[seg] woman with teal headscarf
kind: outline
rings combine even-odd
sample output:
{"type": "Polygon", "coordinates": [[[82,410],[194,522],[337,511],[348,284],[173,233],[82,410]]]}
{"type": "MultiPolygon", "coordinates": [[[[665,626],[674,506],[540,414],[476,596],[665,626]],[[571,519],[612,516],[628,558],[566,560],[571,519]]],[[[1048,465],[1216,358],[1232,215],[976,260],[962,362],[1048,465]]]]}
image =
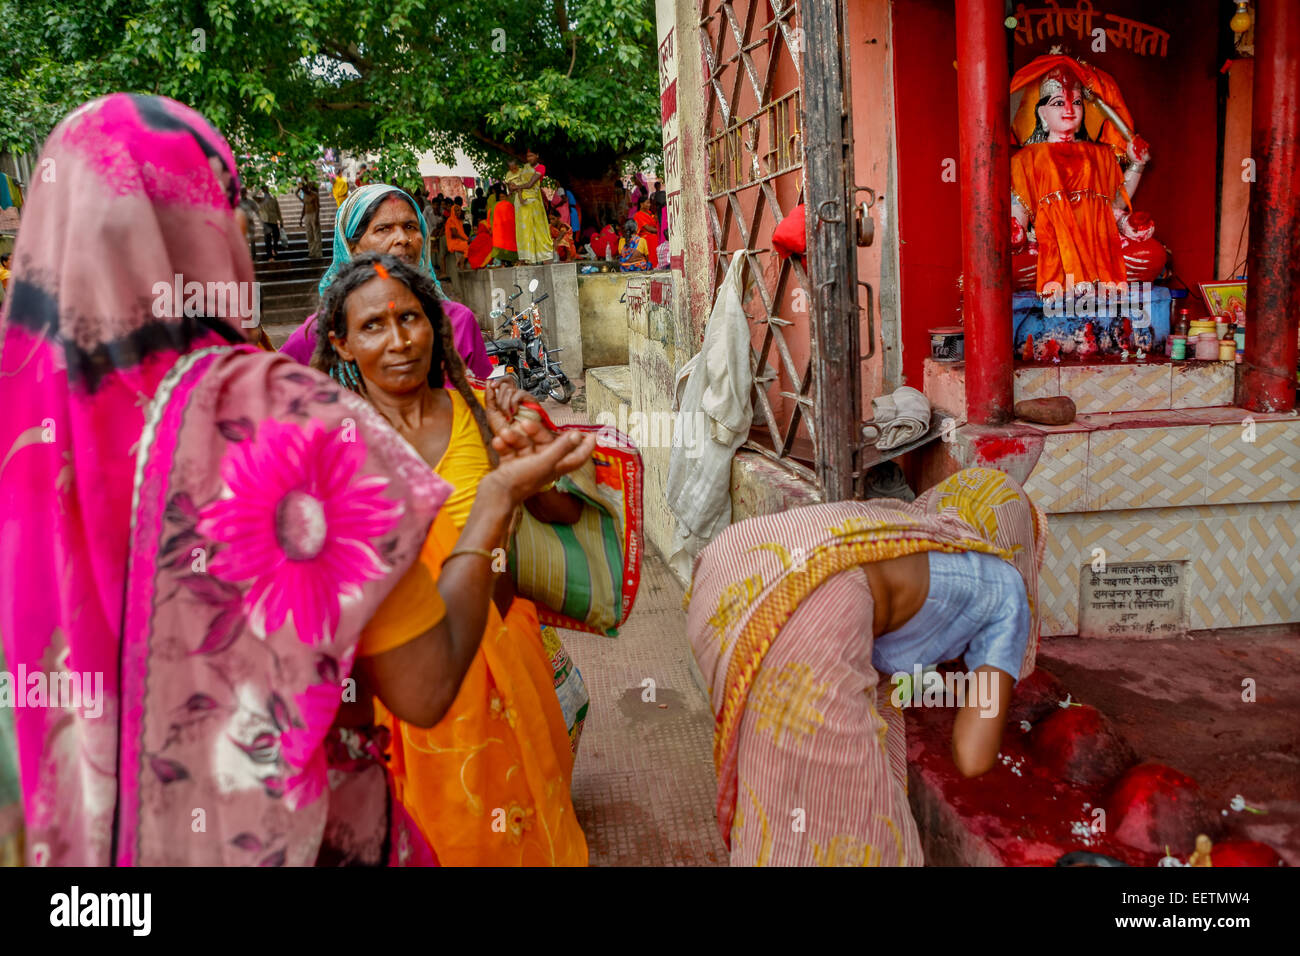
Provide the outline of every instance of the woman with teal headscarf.
{"type": "MultiPolygon", "coordinates": [[[[447,298],[433,270],[428,226],[414,199],[404,190],[388,184],[368,184],[350,193],[336,214],[333,244],[333,261],[319,283],[318,290],[322,295],[340,271],[357,253],[376,252],[394,255],[431,277],[442,299],[442,307],[452,326],[456,348],[473,374],[485,379],[491,370],[481,331],[471,309],[447,298]]],[[[292,334],[280,351],[304,364],[310,364],[316,341],[316,317],[314,313],[292,334]]]]}

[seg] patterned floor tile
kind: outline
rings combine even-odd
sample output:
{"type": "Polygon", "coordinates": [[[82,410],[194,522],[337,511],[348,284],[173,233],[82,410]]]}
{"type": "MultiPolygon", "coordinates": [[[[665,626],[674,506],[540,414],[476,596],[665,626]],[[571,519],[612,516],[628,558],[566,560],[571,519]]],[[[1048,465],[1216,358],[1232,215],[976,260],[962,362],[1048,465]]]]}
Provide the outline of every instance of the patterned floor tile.
{"type": "Polygon", "coordinates": [[[1172,365],[1172,408],[1193,408],[1209,406],[1227,406],[1233,403],[1236,365],[1232,363],[1180,363],[1172,365]]]}
{"type": "Polygon", "coordinates": [[[1167,364],[1144,365],[1063,366],[1060,370],[1060,394],[1070,396],[1081,414],[1170,408],[1171,366],[1167,364]]]}
{"type": "Polygon", "coordinates": [[[1245,544],[1243,550],[1243,617],[1251,624],[1287,623],[1300,619],[1300,534],[1299,505],[1290,509],[1254,514],[1241,523],[1245,544]]]}
{"type": "MultiPolygon", "coordinates": [[[[1243,594],[1238,575],[1229,573],[1230,563],[1222,547],[1200,552],[1192,562],[1188,594],[1190,609],[1190,627],[1195,630],[1216,627],[1236,627],[1249,622],[1242,620],[1242,604],[1243,594]]],[[[1215,527],[1222,522],[1214,522],[1215,527]]]]}
{"type": "Polygon", "coordinates": [[[1209,431],[1207,486],[1206,503],[1281,501],[1300,500],[1300,422],[1258,422],[1253,425],[1255,442],[1246,441],[1250,427],[1239,424],[1214,426],[1209,431]]]}
{"type": "Polygon", "coordinates": [[[1059,381],[1059,367],[1037,367],[1015,368],[1013,388],[1015,401],[1038,398],[1053,397],[1060,394],[1059,381]]]}
{"type": "Polygon", "coordinates": [[[1087,493],[1088,434],[1084,431],[1059,434],[1049,434],[1045,437],[1043,450],[1024,487],[1032,499],[1048,514],[1087,510],[1087,493]]]}
{"type": "Polygon", "coordinates": [[[1205,450],[1208,426],[1180,427],[1094,431],[1089,433],[1088,504],[1090,510],[1155,507],[1203,504],[1205,499],[1205,450]]]}
{"type": "Polygon", "coordinates": [[[1076,633],[1079,571],[1094,559],[1094,549],[1102,548],[1109,563],[1173,560],[1189,561],[1189,626],[1192,630],[1300,622],[1300,504],[1264,504],[1054,515],[1049,520],[1049,536],[1040,583],[1042,632],[1046,637],[1076,633]]]}

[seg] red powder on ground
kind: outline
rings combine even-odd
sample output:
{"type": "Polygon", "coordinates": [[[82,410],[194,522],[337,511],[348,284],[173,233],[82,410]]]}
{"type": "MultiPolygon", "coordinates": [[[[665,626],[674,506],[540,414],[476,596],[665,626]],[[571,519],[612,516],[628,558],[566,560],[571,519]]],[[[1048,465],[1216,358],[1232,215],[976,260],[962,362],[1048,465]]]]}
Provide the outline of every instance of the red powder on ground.
{"type": "Polygon", "coordinates": [[[976,452],[980,460],[986,463],[991,463],[1012,455],[1022,454],[1027,451],[1026,439],[1007,436],[986,436],[975,439],[973,443],[976,452]]]}
{"type": "Polygon", "coordinates": [[[1243,866],[1252,867],[1285,865],[1280,855],[1271,847],[1258,841],[1231,840],[1214,844],[1211,853],[1212,864],[1216,867],[1236,867],[1243,866]]]}

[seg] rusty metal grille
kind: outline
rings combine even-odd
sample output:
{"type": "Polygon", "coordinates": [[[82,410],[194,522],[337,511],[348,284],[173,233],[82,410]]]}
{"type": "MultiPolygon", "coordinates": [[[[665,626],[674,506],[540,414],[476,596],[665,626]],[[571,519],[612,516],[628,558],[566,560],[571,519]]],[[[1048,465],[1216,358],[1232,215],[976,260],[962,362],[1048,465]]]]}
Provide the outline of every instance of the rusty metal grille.
{"type": "Polygon", "coordinates": [[[813,363],[817,352],[806,312],[797,323],[788,302],[807,298],[810,287],[804,264],[792,257],[780,262],[771,248],[771,233],[793,207],[803,202],[804,134],[802,75],[798,4],[793,0],[703,0],[700,31],[705,60],[708,191],[707,214],[712,242],[711,298],[715,297],[735,251],[744,250],[748,276],[754,283],[750,320],[762,328],[761,344],[750,352],[755,381],[755,424],[746,447],[772,458],[809,480],[818,483],[813,363]],[[790,348],[809,357],[797,363],[790,348]],[[783,209],[778,191],[788,197],[783,209]]]}

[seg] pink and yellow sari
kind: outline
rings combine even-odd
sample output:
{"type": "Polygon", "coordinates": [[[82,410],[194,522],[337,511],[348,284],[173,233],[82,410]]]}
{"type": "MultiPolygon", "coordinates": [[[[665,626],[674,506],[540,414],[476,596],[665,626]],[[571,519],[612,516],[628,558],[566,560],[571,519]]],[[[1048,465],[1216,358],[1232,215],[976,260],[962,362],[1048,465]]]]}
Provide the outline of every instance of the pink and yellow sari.
{"type": "Polygon", "coordinates": [[[697,558],[688,612],[688,634],[709,690],[715,717],[714,759],[718,777],[717,820],[734,865],[921,865],[923,853],[907,801],[903,713],[878,700],[879,675],[872,666],[873,599],[862,564],[925,551],[982,551],[1012,562],[1025,580],[1033,625],[1020,678],[1032,671],[1038,636],[1037,578],[1046,542],[1046,518],[1011,477],[990,469],[967,469],[938,484],[912,503],[890,500],[816,505],[744,521],[727,528],[697,558]]]}
{"type": "Polygon", "coordinates": [[[359,732],[331,730],[347,687],[361,627],[416,557],[448,488],[368,406],[314,371],[245,343],[243,310],[213,309],[213,285],[238,291],[253,281],[253,266],[232,212],[240,189],[234,159],[222,136],[191,109],[162,98],[117,94],[87,103],[64,119],[49,137],[41,161],[58,175],[35,181],[16,252],[14,289],[0,324],[0,510],[0,634],[8,667],[32,686],[14,711],[28,864],[82,865],[181,864],[293,865],[430,861],[410,818],[392,813],[378,742],[359,732]]]}

